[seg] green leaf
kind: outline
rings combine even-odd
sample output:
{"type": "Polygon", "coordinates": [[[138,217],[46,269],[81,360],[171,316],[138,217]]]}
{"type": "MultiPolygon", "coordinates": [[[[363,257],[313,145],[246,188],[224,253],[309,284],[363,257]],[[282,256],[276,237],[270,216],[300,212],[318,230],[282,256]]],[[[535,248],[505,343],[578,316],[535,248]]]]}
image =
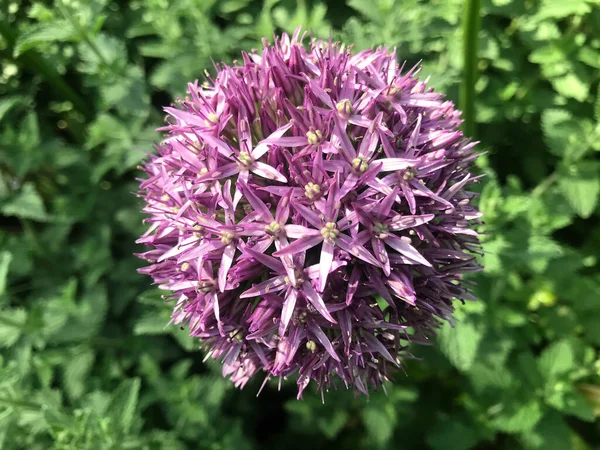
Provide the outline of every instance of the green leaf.
{"type": "Polygon", "coordinates": [[[546,396],[547,403],[566,415],[571,415],[585,421],[592,422],[595,418],[595,413],[592,404],[584,397],[582,393],[574,390],[572,386],[564,386],[564,383],[559,383],[555,388],[555,390],[546,396]]]}
{"type": "Polygon", "coordinates": [[[167,334],[171,332],[166,326],[169,320],[169,314],[161,314],[157,311],[146,314],[139,319],[137,321],[134,328],[134,335],[148,335],[167,334]]]}
{"type": "Polygon", "coordinates": [[[67,393],[71,399],[78,399],[81,395],[85,393],[87,383],[89,383],[88,376],[94,362],[94,352],[86,348],[77,348],[71,356],[67,359],[65,368],[64,369],[64,382],[67,393]]]}
{"type": "Polygon", "coordinates": [[[363,419],[369,438],[369,442],[373,442],[377,446],[383,446],[390,440],[393,434],[396,421],[396,417],[391,404],[387,404],[385,409],[378,406],[367,407],[362,412],[363,419]]]}
{"type": "Polygon", "coordinates": [[[600,52],[589,47],[585,46],[580,49],[578,55],[578,59],[582,62],[596,69],[600,69],[600,52]]]}
{"type": "Polygon", "coordinates": [[[66,20],[55,20],[51,22],[40,23],[33,26],[17,38],[13,52],[14,57],[17,57],[28,50],[33,48],[43,43],[72,40],[77,34],[76,31],[70,22],[66,20]]]}
{"type": "Polygon", "coordinates": [[[461,421],[454,420],[449,418],[434,428],[432,433],[427,435],[427,443],[435,450],[469,450],[476,444],[479,439],[477,434],[472,426],[467,426],[461,421]]]}
{"type": "Polygon", "coordinates": [[[574,352],[570,342],[563,340],[552,344],[543,351],[538,361],[538,366],[541,374],[547,379],[553,379],[567,373],[573,369],[575,361],[574,358],[574,352]]]}
{"type": "Polygon", "coordinates": [[[4,294],[6,288],[8,271],[11,262],[13,258],[13,254],[8,251],[2,251],[0,254],[0,297],[4,294]]]}
{"type": "Polygon", "coordinates": [[[24,309],[16,308],[0,310],[0,348],[6,347],[10,347],[17,342],[23,332],[23,329],[26,321],[27,315],[26,311],[24,309]]]}
{"type": "Polygon", "coordinates": [[[600,164],[595,161],[583,161],[577,164],[571,165],[568,169],[564,169],[558,183],[561,191],[576,214],[585,219],[590,217],[596,208],[600,191],[600,164]]]}
{"type": "Polygon", "coordinates": [[[537,273],[541,273],[545,271],[550,261],[563,255],[563,250],[560,244],[549,237],[541,235],[533,235],[528,237],[527,242],[527,253],[522,256],[530,267],[537,273]]]}
{"type": "Polygon", "coordinates": [[[502,431],[510,433],[518,433],[525,432],[533,428],[544,415],[542,407],[538,401],[534,399],[524,401],[513,397],[504,399],[502,403],[503,409],[492,422],[495,427],[502,431]]]}
{"type": "Polygon", "coordinates": [[[591,11],[591,7],[587,4],[586,0],[571,0],[567,1],[561,0],[543,0],[540,6],[539,12],[537,16],[541,19],[560,19],[568,17],[572,15],[584,15],[591,11]]]}
{"type": "Polygon", "coordinates": [[[552,412],[547,414],[536,426],[533,430],[523,435],[523,440],[528,448],[535,450],[564,450],[571,449],[571,434],[570,429],[560,415],[556,412],[552,412]]]}
{"type": "Polygon", "coordinates": [[[141,383],[139,378],[134,378],[123,381],[117,388],[112,395],[112,399],[107,411],[107,416],[111,418],[120,431],[126,434],[130,432],[134,422],[141,383]]]}
{"type": "Polygon", "coordinates": [[[335,439],[336,437],[342,430],[346,425],[350,417],[349,412],[341,408],[337,408],[325,417],[321,418],[318,422],[319,428],[325,437],[329,439],[335,439]]]}
{"type": "Polygon", "coordinates": [[[551,80],[554,87],[557,92],[565,97],[572,98],[580,102],[582,102],[586,100],[589,94],[589,84],[582,80],[576,75],[573,73],[569,73],[565,75],[551,80]]]}
{"type": "Polygon", "coordinates": [[[455,367],[461,371],[468,371],[474,362],[480,342],[483,336],[482,332],[477,328],[475,324],[468,320],[463,321],[458,321],[454,329],[448,324],[444,325],[440,331],[438,337],[438,341],[441,350],[448,359],[455,367]]]}
{"type": "Polygon", "coordinates": [[[37,192],[32,182],[26,182],[23,185],[19,193],[14,198],[3,205],[0,210],[4,215],[13,216],[24,219],[30,219],[38,221],[46,221],[48,218],[42,199],[37,192]]]}
{"type": "Polygon", "coordinates": [[[558,156],[568,158],[569,160],[581,157],[589,148],[584,140],[585,134],[581,121],[575,120],[567,110],[561,109],[547,109],[542,114],[541,122],[544,140],[546,144],[552,153],[558,156]]]}
{"type": "Polygon", "coordinates": [[[22,101],[22,97],[16,96],[12,96],[8,97],[5,97],[1,99],[0,100],[0,122],[6,114],[8,112],[16,105],[22,101]]]}

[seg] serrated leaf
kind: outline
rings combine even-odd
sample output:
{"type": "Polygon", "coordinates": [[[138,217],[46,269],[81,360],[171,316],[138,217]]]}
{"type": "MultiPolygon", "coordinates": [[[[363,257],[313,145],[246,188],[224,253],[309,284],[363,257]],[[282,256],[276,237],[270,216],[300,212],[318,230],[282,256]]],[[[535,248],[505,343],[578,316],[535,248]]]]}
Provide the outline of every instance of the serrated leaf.
{"type": "Polygon", "coordinates": [[[562,157],[569,153],[569,148],[582,143],[582,137],[583,130],[579,122],[573,119],[571,113],[563,109],[547,109],[542,113],[541,122],[544,140],[551,152],[556,155],[562,157]]]}
{"type": "Polygon", "coordinates": [[[553,78],[551,82],[556,91],[563,96],[574,99],[580,102],[582,102],[586,100],[589,94],[589,84],[582,80],[573,73],[568,73],[565,75],[557,78],[553,78]]]}
{"type": "Polygon", "coordinates": [[[472,323],[468,321],[464,321],[456,324],[454,329],[448,324],[444,325],[440,331],[438,337],[438,342],[441,350],[448,359],[455,367],[461,371],[468,371],[475,359],[480,342],[483,336],[481,331],[472,323]]]}
{"type": "Polygon", "coordinates": [[[137,321],[134,328],[134,335],[145,335],[168,334],[170,331],[166,326],[168,322],[161,314],[155,313],[148,313],[143,316],[139,319],[137,321]]]}
{"type": "Polygon", "coordinates": [[[495,428],[510,433],[522,433],[532,429],[544,415],[541,404],[536,400],[530,400],[526,402],[520,401],[516,398],[511,398],[503,401],[504,408],[492,422],[495,428]]]}
{"type": "Polygon", "coordinates": [[[560,19],[568,17],[572,15],[584,15],[592,10],[585,0],[570,0],[566,1],[562,0],[543,0],[540,6],[540,9],[538,13],[538,18],[543,19],[560,19]]]}
{"type": "Polygon", "coordinates": [[[533,235],[528,237],[527,242],[527,252],[519,256],[524,257],[525,261],[535,272],[540,273],[545,271],[550,260],[560,257],[563,253],[563,249],[559,243],[547,236],[541,235],[533,235]]]}
{"type": "Polygon", "coordinates": [[[114,425],[123,433],[129,433],[134,422],[139,394],[141,383],[139,378],[134,378],[123,381],[112,394],[112,399],[107,411],[107,416],[112,419],[114,425]]]}
{"type": "Polygon", "coordinates": [[[0,210],[5,216],[13,216],[24,219],[30,219],[40,221],[46,221],[48,218],[42,199],[37,192],[33,183],[27,182],[22,186],[20,191],[14,198],[10,200],[1,207],[0,210]]]}
{"type": "Polygon", "coordinates": [[[10,347],[16,343],[22,334],[24,325],[27,317],[27,313],[24,309],[16,308],[12,308],[10,309],[6,309],[0,310],[0,348],[6,347],[10,347]]]}
{"type": "Polygon", "coordinates": [[[33,26],[17,38],[13,52],[14,57],[17,57],[28,50],[33,48],[43,43],[72,40],[77,35],[76,31],[70,22],[66,20],[55,20],[50,22],[40,23],[33,26]]]}
{"type": "Polygon", "coordinates": [[[575,213],[584,219],[590,217],[596,208],[600,191],[600,165],[594,161],[583,161],[562,171],[562,175],[559,179],[558,184],[562,193],[575,213]]]}
{"type": "Polygon", "coordinates": [[[64,371],[64,382],[67,393],[72,400],[77,399],[84,393],[88,382],[87,378],[94,362],[94,353],[92,350],[85,348],[77,348],[71,356],[67,359],[64,371]]]}
{"type": "Polygon", "coordinates": [[[84,73],[93,74],[99,73],[103,67],[107,65],[111,66],[115,71],[119,66],[124,67],[126,60],[127,49],[123,41],[114,36],[100,33],[93,38],[94,50],[88,43],[79,43],[79,52],[82,62],[79,70],[84,73]]]}
{"type": "Polygon", "coordinates": [[[552,344],[543,351],[538,361],[538,366],[541,374],[547,379],[553,379],[569,372],[574,366],[574,353],[571,344],[567,341],[563,340],[552,344]]]}

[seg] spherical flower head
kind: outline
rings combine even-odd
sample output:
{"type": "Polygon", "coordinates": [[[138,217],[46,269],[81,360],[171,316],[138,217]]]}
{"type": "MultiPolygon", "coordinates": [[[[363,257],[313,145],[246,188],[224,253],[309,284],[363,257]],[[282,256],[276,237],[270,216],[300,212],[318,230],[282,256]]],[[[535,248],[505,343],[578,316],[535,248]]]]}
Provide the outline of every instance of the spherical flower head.
{"type": "Polygon", "coordinates": [[[473,254],[480,250],[475,226],[481,214],[470,204],[475,195],[466,189],[478,179],[469,170],[477,156],[473,144],[459,132],[460,114],[451,103],[417,79],[418,67],[406,70],[398,66],[394,52],[383,48],[354,53],[340,44],[313,40],[305,46],[299,29],[291,38],[285,34],[271,46],[265,41],[262,53],[242,54],[242,61],[233,66],[219,65],[216,76],[203,84],[189,83],[186,98],[169,108],[164,140],[144,168],[147,176],[140,185],[150,228],[139,241],[152,249],[140,255],[152,265],[140,270],[169,292],[174,303],[173,322],[188,328],[190,335],[200,339],[209,356],[223,362],[223,374],[240,387],[260,372],[267,378],[296,376],[300,396],[312,379],[320,391],[343,384],[365,394],[390,379],[403,363],[407,342],[429,342],[442,322],[452,318],[454,300],[474,299],[461,275],[479,269],[473,254]]]}

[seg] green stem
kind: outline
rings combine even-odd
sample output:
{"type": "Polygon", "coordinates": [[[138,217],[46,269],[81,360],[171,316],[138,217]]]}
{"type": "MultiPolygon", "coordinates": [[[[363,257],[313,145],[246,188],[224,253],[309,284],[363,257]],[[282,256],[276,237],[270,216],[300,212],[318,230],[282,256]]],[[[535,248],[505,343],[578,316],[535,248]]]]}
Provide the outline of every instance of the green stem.
{"type": "MultiPolygon", "coordinates": [[[[71,102],[76,110],[89,120],[92,116],[92,111],[88,106],[86,101],[81,97],[66,83],[58,72],[51,66],[38,54],[31,50],[20,55],[16,60],[24,66],[28,67],[43,78],[47,83],[51,85],[56,93],[62,98],[71,102]]],[[[0,35],[6,40],[10,53],[15,40],[15,33],[6,22],[0,20],[0,35]]]]}
{"type": "Polygon", "coordinates": [[[463,71],[463,80],[460,92],[460,106],[463,112],[463,128],[466,135],[472,137],[475,135],[475,99],[476,97],[475,86],[478,74],[478,34],[480,26],[480,18],[481,0],[466,0],[463,22],[463,56],[464,60],[463,71]]]}
{"type": "Polygon", "coordinates": [[[553,185],[558,178],[558,172],[554,171],[538,184],[531,192],[531,197],[537,198],[544,194],[547,190],[549,188],[553,185]]]}

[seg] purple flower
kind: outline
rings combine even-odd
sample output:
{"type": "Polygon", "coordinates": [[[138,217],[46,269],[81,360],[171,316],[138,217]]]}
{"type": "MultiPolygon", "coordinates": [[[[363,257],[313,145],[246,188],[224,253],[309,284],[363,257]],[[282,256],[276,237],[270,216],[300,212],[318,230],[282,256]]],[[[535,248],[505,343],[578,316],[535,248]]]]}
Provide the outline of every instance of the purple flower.
{"type": "Polygon", "coordinates": [[[428,343],[441,323],[452,318],[452,299],[475,300],[461,274],[480,269],[473,254],[480,252],[475,226],[481,214],[470,204],[475,194],[465,190],[479,179],[468,171],[477,156],[473,144],[458,131],[460,112],[416,78],[418,67],[402,72],[394,53],[382,48],[353,54],[340,44],[313,40],[306,48],[299,30],[291,37],[284,35],[271,46],[265,42],[262,53],[243,54],[242,64],[231,67],[220,64],[216,77],[201,85],[189,84],[187,97],[165,110],[169,115],[165,139],[144,167],[147,177],[140,183],[149,229],[139,242],[152,248],[140,256],[152,264],[140,271],[149,274],[175,301],[172,322],[187,327],[191,336],[199,338],[210,357],[223,361],[223,374],[242,387],[259,371],[267,378],[298,375],[299,397],[312,379],[321,391],[341,382],[367,395],[369,386],[376,388],[400,369],[408,342],[428,343]]]}

